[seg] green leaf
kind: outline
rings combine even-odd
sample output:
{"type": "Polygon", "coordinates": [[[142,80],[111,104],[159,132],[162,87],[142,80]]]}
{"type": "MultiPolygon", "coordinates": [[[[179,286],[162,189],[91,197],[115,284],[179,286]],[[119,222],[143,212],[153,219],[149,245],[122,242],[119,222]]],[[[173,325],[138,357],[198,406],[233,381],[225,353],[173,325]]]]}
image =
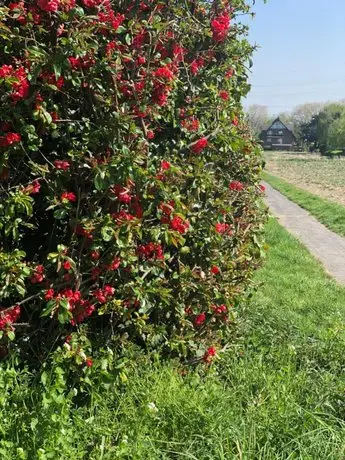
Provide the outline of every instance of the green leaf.
{"type": "Polygon", "coordinates": [[[101,231],[102,237],[103,240],[107,242],[111,241],[113,238],[115,233],[113,228],[112,228],[108,226],[104,226],[101,231]]]}
{"type": "Polygon", "coordinates": [[[9,331],[8,330],[7,335],[10,341],[14,341],[15,337],[15,333],[13,331],[9,331]]]}

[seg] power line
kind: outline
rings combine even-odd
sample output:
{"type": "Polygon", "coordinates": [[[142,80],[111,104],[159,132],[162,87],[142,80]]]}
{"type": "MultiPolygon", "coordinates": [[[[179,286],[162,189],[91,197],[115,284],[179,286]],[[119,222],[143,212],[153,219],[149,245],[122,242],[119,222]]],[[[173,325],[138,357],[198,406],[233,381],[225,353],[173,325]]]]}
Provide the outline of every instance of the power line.
{"type": "Polygon", "coordinates": [[[277,83],[271,84],[259,85],[251,84],[252,87],[255,88],[274,87],[278,87],[295,86],[306,86],[321,85],[325,85],[332,84],[340,82],[344,82],[345,78],[344,76],[342,79],[333,80],[331,81],[310,83],[291,83],[275,84],[277,83]]]}
{"type": "MultiPolygon", "coordinates": [[[[274,93],[276,94],[270,93],[257,93],[254,91],[251,93],[256,96],[267,97],[275,98],[279,97],[294,96],[306,94],[313,94],[318,93],[321,91],[314,89],[316,90],[298,92],[286,93],[274,93]]],[[[344,95],[345,93],[345,86],[344,88],[344,95]]],[[[337,93],[339,93],[338,89],[337,91],[336,89],[337,93]]]]}

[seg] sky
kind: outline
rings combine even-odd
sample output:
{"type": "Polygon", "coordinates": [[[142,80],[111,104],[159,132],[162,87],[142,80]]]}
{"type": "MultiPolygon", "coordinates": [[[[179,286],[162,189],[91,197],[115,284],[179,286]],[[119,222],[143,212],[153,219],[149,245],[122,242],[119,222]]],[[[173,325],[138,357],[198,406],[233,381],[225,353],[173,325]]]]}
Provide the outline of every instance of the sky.
{"type": "Polygon", "coordinates": [[[252,85],[252,89],[244,103],[245,108],[252,104],[267,105],[271,115],[292,109],[297,105],[309,102],[325,102],[329,100],[336,100],[345,99],[345,0],[269,0],[266,4],[261,0],[257,0],[254,9],[256,13],[255,19],[246,21],[250,27],[249,40],[251,44],[256,44],[261,47],[254,53],[252,72],[249,81],[252,85]]]}

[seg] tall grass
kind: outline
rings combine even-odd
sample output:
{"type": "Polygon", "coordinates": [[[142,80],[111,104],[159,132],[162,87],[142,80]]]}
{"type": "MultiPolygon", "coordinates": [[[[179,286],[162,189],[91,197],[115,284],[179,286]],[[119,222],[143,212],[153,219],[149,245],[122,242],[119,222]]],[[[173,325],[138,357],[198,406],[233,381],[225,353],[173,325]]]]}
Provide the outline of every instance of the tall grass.
{"type": "Polygon", "coordinates": [[[49,371],[43,381],[23,371],[16,371],[10,366],[0,374],[0,459],[70,459],[112,460],[119,459],[148,460],[183,459],[211,460],[345,459],[345,376],[343,370],[345,366],[345,290],[328,277],[313,257],[273,219],[267,226],[268,253],[267,262],[256,278],[261,287],[239,314],[244,319],[238,324],[240,339],[223,352],[221,364],[208,370],[187,373],[176,363],[159,363],[142,357],[126,371],[127,381],[110,380],[101,388],[95,383],[89,396],[84,401],[66,382],[63,370],[56,366],[49,371]]]}

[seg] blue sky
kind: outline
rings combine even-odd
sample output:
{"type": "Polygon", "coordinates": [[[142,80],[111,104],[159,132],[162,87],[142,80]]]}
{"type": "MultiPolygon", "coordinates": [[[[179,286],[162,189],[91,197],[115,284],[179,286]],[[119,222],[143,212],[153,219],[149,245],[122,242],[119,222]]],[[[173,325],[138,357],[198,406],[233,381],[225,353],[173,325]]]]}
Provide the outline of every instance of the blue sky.
{"type": "Polygon", "coordinates": [[[250,30],[249,41],[253,44],[257,43],[261,47],[253,56],[254,63],[250,80],[253,88],[244,103],[245,107],[251,104],[267,105],[271,114],[293,109],[296,105],[308,102],[318,102],[345,99],[345,0],[269,0],[265,5],[262,0],[257,0],[254,9],[256,16],[253,20],[249,19],[250,30]]]}

